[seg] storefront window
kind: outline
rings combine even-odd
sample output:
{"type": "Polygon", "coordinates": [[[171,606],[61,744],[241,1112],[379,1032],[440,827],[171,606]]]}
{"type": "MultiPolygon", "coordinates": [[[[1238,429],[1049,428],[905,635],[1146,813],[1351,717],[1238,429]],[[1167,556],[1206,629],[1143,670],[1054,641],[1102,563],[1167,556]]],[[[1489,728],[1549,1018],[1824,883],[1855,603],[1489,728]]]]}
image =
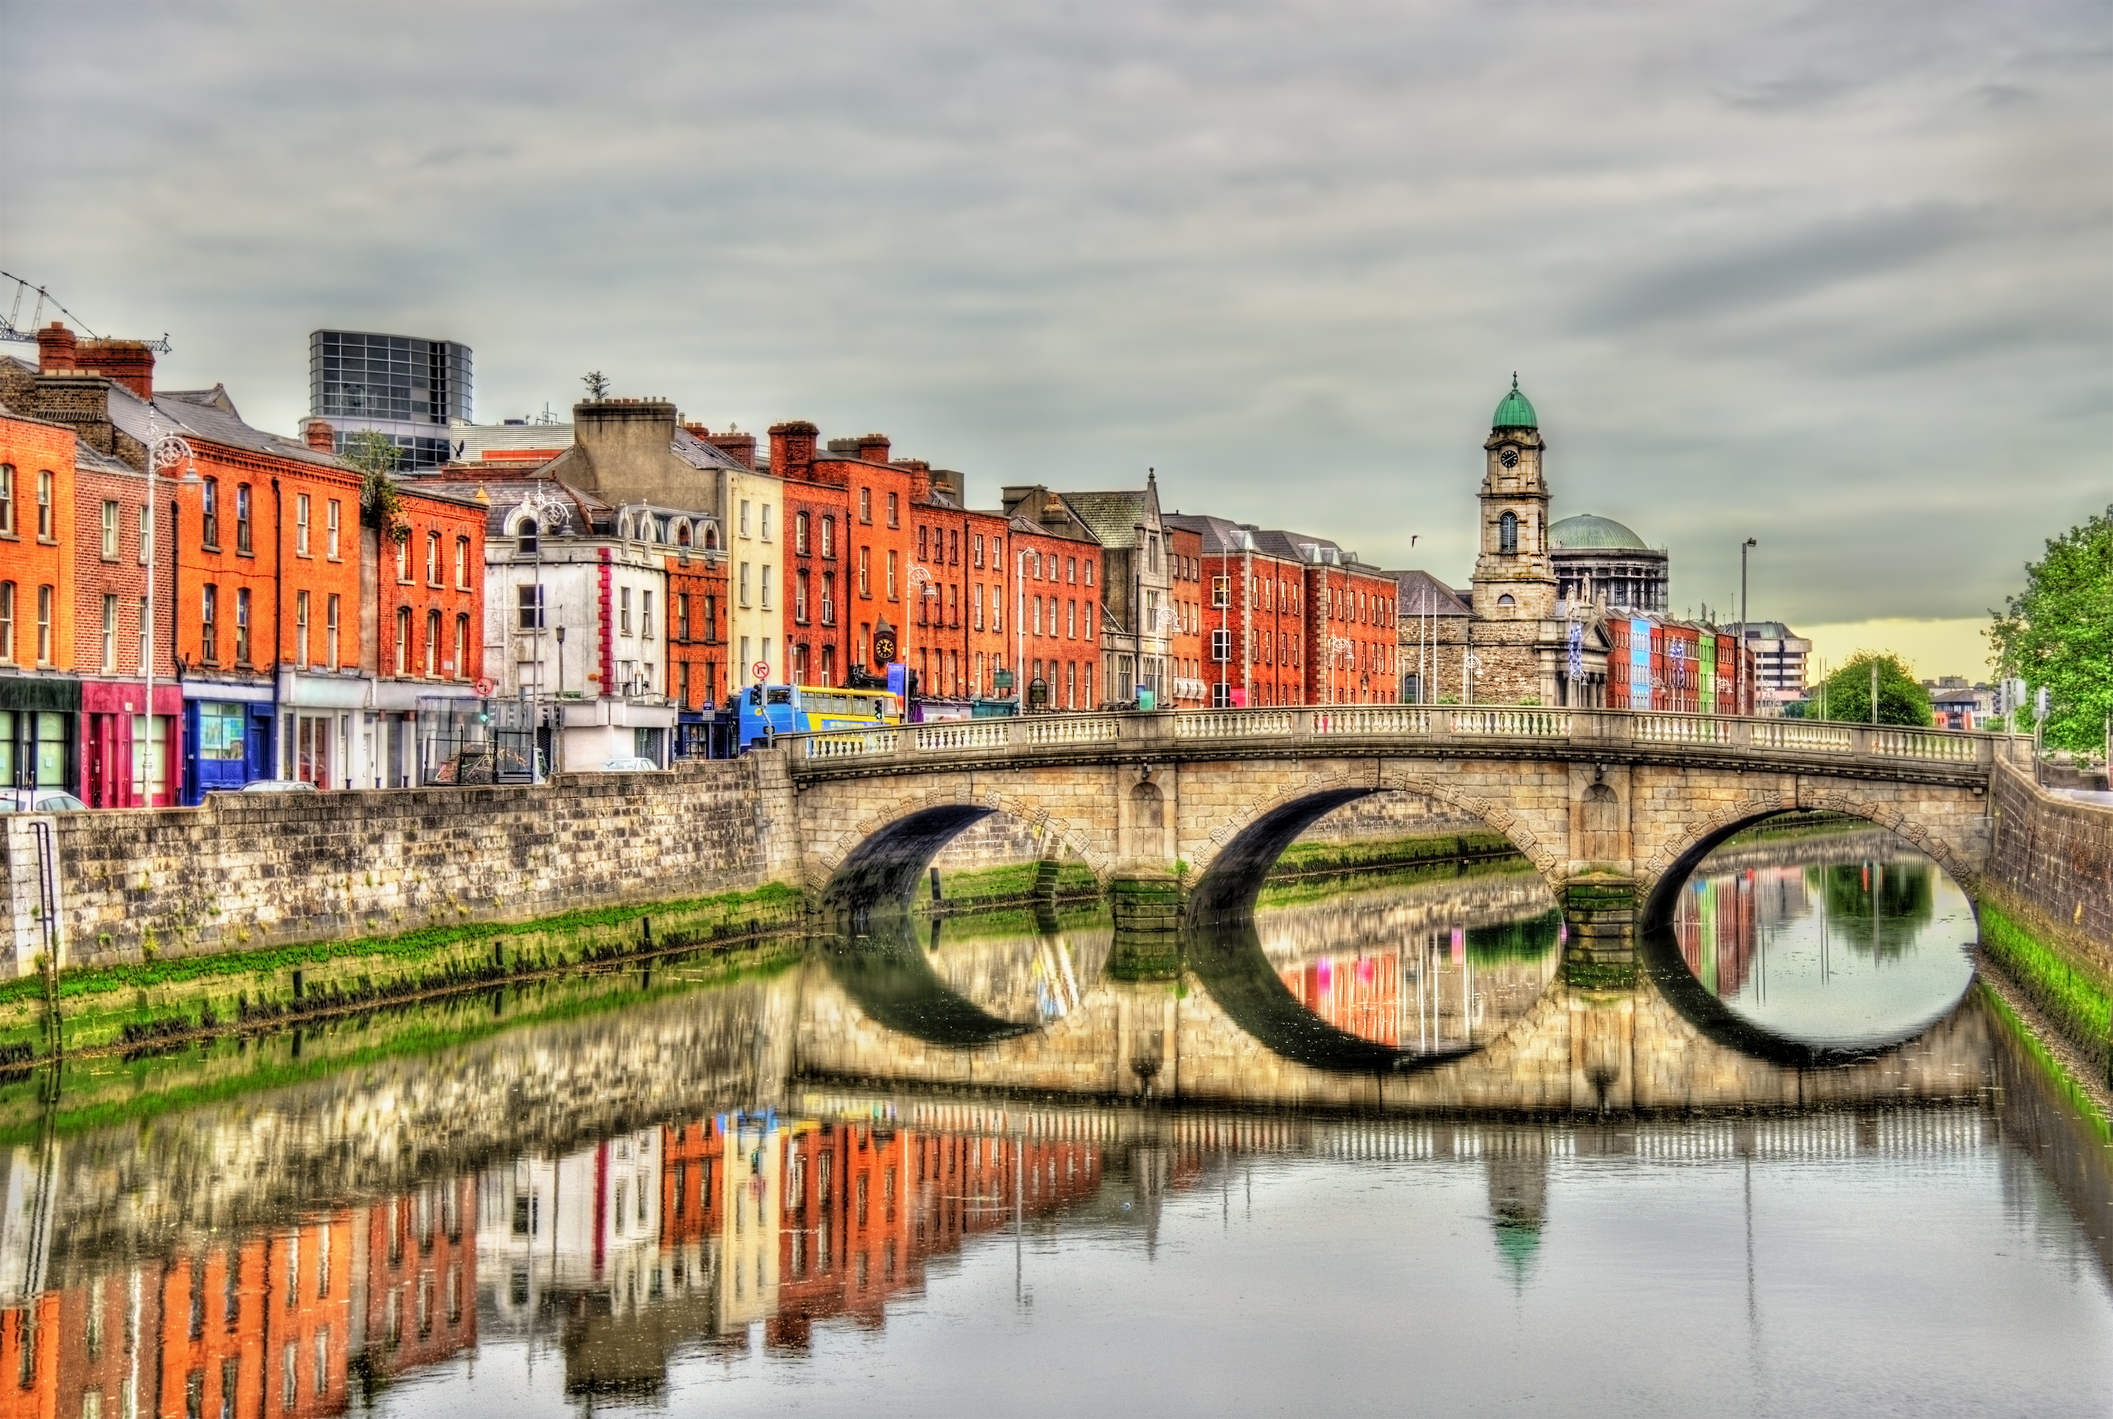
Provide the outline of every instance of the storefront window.
{"type": "Polygon", "coordinates": [[[242,760],[245,756],[245,713],[239,704],[201,703],[198,708],[198,758],[216,760],[242,760]]]}

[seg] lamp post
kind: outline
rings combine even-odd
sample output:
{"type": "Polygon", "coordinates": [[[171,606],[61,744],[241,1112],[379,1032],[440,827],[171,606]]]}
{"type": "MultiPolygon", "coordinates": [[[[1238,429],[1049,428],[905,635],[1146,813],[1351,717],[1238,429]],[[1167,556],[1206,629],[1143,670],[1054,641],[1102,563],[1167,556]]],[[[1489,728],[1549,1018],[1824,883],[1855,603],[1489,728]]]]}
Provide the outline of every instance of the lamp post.
{"type": "Polygon", "coordinates": [[[1331,636],[1328,641],[1329,657],[1329,671],[1328,684],[1329,704],[1339,703],[1336,698],[1333,674],[1336,665],[1347,660],[1354,650],[1353,641],[1341,636],[1331,636]]]}
{"type": "Polygon", "coordinates": [[[1746,674],[1748,623],[1750,616],[1750,603],[1748,591],[1748,554],[1757,544],[1757,539],[1749,537],[1741,545],[1741,573],[1738,657],[1736,669],[1738,678],[1737,699],[1737,713],[1744,715],[1748,713],[1746,674]]]}
{"type": "MultiPolygon", "coordinates": [[[[194,453],[187,441],[173,431],[162,433],[155,406],[148,404],[148,436],[145,459],[147,484],[145,535],[146,539],[147,585],[142,632],[142,674],[145,697],[142,720],[142,750],[143,770],[151,771],[155,717],[154,707],[155,601],[158,560],[157,476],[163,469],[187,468],[183,484],[202,483],[192,464],[194,453]]],[[[150,779],[145,788],[145,807],[156,807],[157,787],[150,779]]]]}

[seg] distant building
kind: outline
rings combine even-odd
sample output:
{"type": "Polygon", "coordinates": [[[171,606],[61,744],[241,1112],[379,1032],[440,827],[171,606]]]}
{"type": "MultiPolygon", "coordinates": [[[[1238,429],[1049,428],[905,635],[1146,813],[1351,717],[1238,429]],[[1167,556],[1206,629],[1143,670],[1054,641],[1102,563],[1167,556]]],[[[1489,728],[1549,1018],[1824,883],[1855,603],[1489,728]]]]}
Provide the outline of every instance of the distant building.
{"type": "Polygon", "coordinates": [[[1922,682],[1931,702],[1935,727],[1961,730],[1985,728],[1994,715],[1995,688],[1987,683],[1970,683],[1961,676],[1946,676],[1922,682]]]}
{"type": "Polygon", "coordinates": [[[317,329],[310,336],[311,417],[330,421],[342,454],[347,439],[363,430],[387,434],[401,451],[400,467],[406,471],[434,469],[451,458],[449,424],[471,419],[472,350],[464,344],[388,334],[317,329]]]}
{"type": "Polygon", "coordinates": [[[1669,553],[1652,547],[1624,524],[1588,513],[1560,519],[1550,527],[1551,558],[1558,581],[1558,600],[1588,603],[1602,596],[1611,611],[1664,613],[1669,608],[1669,553]]]}
{"type": "Polygon", "coordinates": [[[1802,700],[1807,695],[1807,664],[1811,650],[1811,641],[1797,637],[1784,623],[1771,621],[1752,623],[1743,627],[1745,642],[1755,658],[1759,702],[1764,707],[1802,700]]]}

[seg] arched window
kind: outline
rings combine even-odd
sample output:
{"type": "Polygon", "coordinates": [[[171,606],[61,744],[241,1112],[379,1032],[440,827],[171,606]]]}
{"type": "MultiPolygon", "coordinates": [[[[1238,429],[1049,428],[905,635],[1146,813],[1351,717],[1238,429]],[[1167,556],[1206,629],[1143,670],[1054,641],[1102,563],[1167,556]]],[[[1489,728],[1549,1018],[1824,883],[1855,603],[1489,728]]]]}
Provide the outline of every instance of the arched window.
{"type": "Polygon", "coordinates": [[[679,547],[689,547],[692,543],[692,535],[691,524],[685,520],[676,524],[675,540],[679,547]]]}
{"type": "Polygon", "coordinates": [[[1519,518],[1513,513],[1507,510],[1501,517],[1499,523],[1500,545],[1500,553],[1508,555],[1518,553],[1519,518]]]}
{"type": "Polygon", "coordinates": [[[538,552],[539,527],[536,519],[532,516],[524,516],[519,522],[515,530],[518,552],[523,555],[534,555],[538,552]]]}
{"type": "Polygon", "coordinates": [[[1509,594],[1504,594],[1499,596],[1497,604],[1500,609],[1509,610],[1514,608],[1516,603],[1513,597],[1509,594]]]}
{"type": "Polygon", "coordinates": [[[716,522],[706,524],[704,545],[707,550],[717,549],[720,545],[718,528],[716,522]]]}

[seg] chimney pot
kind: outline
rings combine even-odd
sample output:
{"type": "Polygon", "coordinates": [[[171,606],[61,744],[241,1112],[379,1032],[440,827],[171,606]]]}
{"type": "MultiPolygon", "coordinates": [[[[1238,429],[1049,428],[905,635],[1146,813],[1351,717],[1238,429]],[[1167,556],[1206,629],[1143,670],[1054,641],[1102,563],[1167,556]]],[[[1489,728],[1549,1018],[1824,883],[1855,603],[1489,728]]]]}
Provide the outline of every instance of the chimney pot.
{"type": "Polygon", "coordinates": [[[891,441],[887,436],[875,432],[860,436],[857,440],[858,454],[861,461],[880,464],[888,464],[891,441]]]}
{"type": "Polygon", "coordinates": [[[62,322],[54,321],[47,327],[37,330],[39,373],[71,371],[75,367],[76,337],[62,322]]]}
{"type": "Polygon", "coordinates": [[[316,451],[328,454],[335,454],[335,429],[328,421],[320,419],[311,419],[304,427],[304,435],[307,446],[316,451]]]}

